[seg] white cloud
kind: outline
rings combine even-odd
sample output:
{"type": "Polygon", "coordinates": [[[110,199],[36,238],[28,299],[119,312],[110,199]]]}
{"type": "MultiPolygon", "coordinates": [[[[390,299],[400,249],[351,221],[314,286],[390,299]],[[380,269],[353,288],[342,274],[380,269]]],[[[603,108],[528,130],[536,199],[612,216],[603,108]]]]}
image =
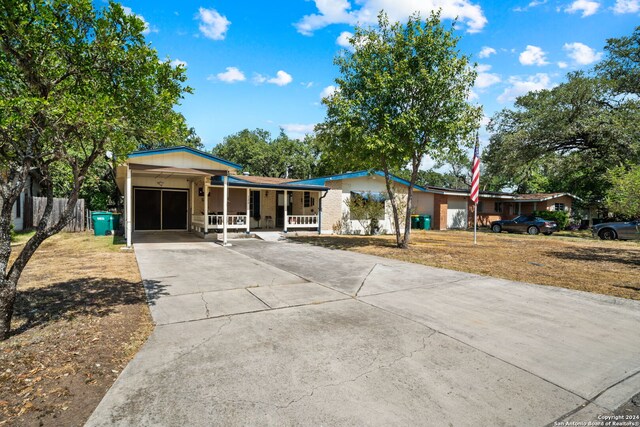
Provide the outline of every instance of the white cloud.
{"type": "Polygon", "coordinates": [[[561,61],[557,63],[557,66],[562,69],[564,69],[568,67],[568,64],[566,62],[562,61],[561,61]]]}
{"type": "Polygon", "coordinates": [[[478,54],[479,58],[487,58],[493,54],[495,54],[497,53],[495,49],[491,47],[485,46],[484,46],[478,54]]]}
{"type": "Polygon", "coordinates": [[[568,52],[568,56],[574,60],[577,64],[582,65],[587,65],[596,62],[600,60],[602,56],[602,52],[597,52],[590,47],[582,43],[576,42],[572,43],[564,43],[563,49],[568,52]]]}
{"type": "Polygon", "coordinates": [[[322,98],[330,97],[337,89],[335,86],[331,85],[330,85],[326,87],[321,91],[320,96],[322,98]]]}
{"type": "Polygon", "coordinates": [[[522,65],[533,65],[542,66],[548,64],[545,57],[546,53],[539,47],[531,45],[527,45],[525,50],[519,54],[519,60],[522,65]]]}
{"type": "Polygon", "coordinates": [[[479,64],[476,68],[478,72],[477,79],[476,77],[475,87],[479,89],[487,88],[488,87],[501,82],[501,79],[499,75],[495,73],[491,73],[487,72],[491,69],[491,66],[486,64],[479,64]]]}
{"type": "Polygon", "coordinates": [[[292,82],[293,80],[292,76],[286,72],[282,70],[278,70],[276,74],[276,77],[268,79],[267,82],[268,83],[274,84],[280,86],[284,86],[292,82]]]}
{"type": "Polygon", "coordinates": [[[233,83],[247,80],[246,79],[245,74],[236,67],[227,67],[225,72],[218,73],[215,78],[226,83],[233,83]]]}
{"type": "Polygon", "coordinates": [[[510,86],[504,90],[504,92],[497,98],[498,102],[503,103],[515,100],[519,96],[523,95],[531,91],[537,91],[551,88],[552,86],[551,80],[548,74],[544,73],[537,73],[537,74],[529,76],[525,79],[515,76],[510,77],[509,80],[510,86]]]}
{"type": "Polygon", "coordinates": [[[524,12],[531,8],[546,4],[549,0],[533,0],[525,7],[515,7],[513,10],[516,12],[524,12]]]}
{"type": "Polygon", "coordinates": [[[231,23],[226,17],[222,15],[214,9],[208,9],[200,7],[196,18],[200,21],[199,28],[200,32],[206,37],[213,40],[223,40],[231,23]]]}
{"type": "Polygon", "coordinates": [[[285,132],[288,136],[292,138],[299,139],[303,138],[305,135],[313,132],[316,124],[301,124],[293,123],[291,124],[281,124],[280,126],[285,132]]]}
{"type": "Polygon", "coordinates": [[[423,17],[428,16],[432,11],[440,9],[444,19],[457,19],[466,25],[468,32],[473,33],[481,31],[488,22],[480,6],[468,0],[430,0],[426,1],[408,0],[356,0],[354,4],[360,7],[353,10],[350,0],[314,0],[319,13],[307,15],[294,25],[301,34],[310,35],[316,30],[332,24],[346,24],[353,25],[357,23],[364,25],[376,23],[378,12],[383,9],[388,15],[391,21],[401,21],[417,11],[421,13],[423,17]]]}
{"type": "Polygon", "coordinates": [[[156,28],[151,26],[145,19],[143,15],[138,14],[134,13],[130,7],[122,6],[124,13],[127,15],[136,17],[142,21],[144,25],[144,29],[142,32],[142,34],[146,35],[152,32],[156,33],[160,31],[156,28]]]}
{"type": "Polygon", "coordinates": [[[170,65],[173,67],[181,66],[186,68],[188,64],[187,63],[187,62],[177,58],[170,62],[170,65]]]}
{"type": "Polygon", "coordinates": [[[565,12],[570,13],[582,12],[582,17],[590,16],[596,13],[600,7],[600,3],[596,1],[588,0],[575,0],[572,4],[565,8],[565,12]]]}
{"type": "Polygon", "coordinates": [[[618,14],[635,13],[640,12],[640,0],[617,0],[613,8],[614,13],[618,14]]]}
{"type": "Polygon", "coordinates": [[[308,82],[301,82],[300,85],[308,89],[314,86],[314,82],[312,81],[308,82]]]}
{"type": "Polygon", "coordinates": [[[258,73],[254,73],[252,80],[255,84],[261,84],[267,81],[267,77],[263,75],[258,73]]]}
{"type": "Polygon", "coordinates": [[[340,46],[347,49],[352,48],[352,46],[349,41],[349,39],[354,36],[351,32],[345,31],[343,31],[336,40],[336,43],[340,46]]]}
{"type": "Polygon", "coordinates": [[[470,90],[467,99],[468,102],[473,102],[471,101],[479,100],[479,96],[478,93],[473,90],[470,90]]]}

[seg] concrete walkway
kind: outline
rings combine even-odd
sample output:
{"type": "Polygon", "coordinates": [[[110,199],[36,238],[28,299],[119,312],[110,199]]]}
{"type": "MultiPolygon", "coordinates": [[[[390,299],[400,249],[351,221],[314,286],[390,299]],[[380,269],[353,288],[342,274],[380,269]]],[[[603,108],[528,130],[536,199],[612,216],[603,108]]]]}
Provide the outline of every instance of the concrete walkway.
{"type": "Polygon", "coordinates": [[[147,343],[123,372],[86,425],[406,425],[546,425],[558,420],[591,420],[614,409],[640,390],[640,303],[550,287],[535,286],[295,243],[273,243],[254,240],[234,241],[230,249],[182,236],[180,244],[150,239],[136,245],[136,253],[157,327],[147,343]]]}

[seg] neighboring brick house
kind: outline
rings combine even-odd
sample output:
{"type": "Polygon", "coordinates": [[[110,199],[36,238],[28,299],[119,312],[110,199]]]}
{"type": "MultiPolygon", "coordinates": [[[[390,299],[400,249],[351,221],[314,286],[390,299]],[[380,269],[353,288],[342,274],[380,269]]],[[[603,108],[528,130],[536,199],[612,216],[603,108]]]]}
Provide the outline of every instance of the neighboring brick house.
{"type": "MultiPolygon", "coordinates": [[[[504,219],[509,219],[522,214],[530,214],[535,211],[546,210],[552,211],[557,210],[567,211],[571,216],[573,209],[573,204],[576,197],[568,193],[546,193],[524,194],[493,192],[480,192],[480,199],[478,205],[478,225],[487,226],[493,221],[504,219]]],[[[418,194],[418,198],[426,198],[430,197],[429,193],[433,191],[435,200],[433,213],[432,228],[437,230],[452,229],[461,229],[473,226],[474,206],[469,199],[468,192],[461,190],[456,190],[437,187],[427,187],[427,192],[418,194]]]]}

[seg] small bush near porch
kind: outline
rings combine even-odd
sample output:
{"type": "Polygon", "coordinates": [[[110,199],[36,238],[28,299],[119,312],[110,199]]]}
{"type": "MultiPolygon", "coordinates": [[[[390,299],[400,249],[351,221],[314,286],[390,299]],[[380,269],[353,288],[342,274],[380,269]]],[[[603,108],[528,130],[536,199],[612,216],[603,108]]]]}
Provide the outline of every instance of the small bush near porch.
{"type": "Polygon", "coordinates": [[[576,237],[564,237],[561,232],[551,236],[512,235],[484,232],[478,233],[478,246],[473,246],[473,233],[468,231],[432,231],[412,230],[411,245],[405,250],[397,248],[393,236],[318,236],[296,237],[294,240],[336,249],[343,249],[437,267],[537,284],[561,287],[632,299],[640,300],[640,244],[633,242],[606,242],[589,238],[589,233],[582,233],[576,237]]]}
{"type": "MultiPolygon", "coordinates": [[[[114,244],[114,237],[95,237],[87,233],[63,233],[48,239],[36,253],[20,279],[12,335],[9,339],[0,343],[0,425],[83,425],[126,364],[138,350],[153,329],[134,253],[121,251],[121,244],[114,244]]],[[[14,245],[22,245],[28,236],[18,234],[14,245]]]]}

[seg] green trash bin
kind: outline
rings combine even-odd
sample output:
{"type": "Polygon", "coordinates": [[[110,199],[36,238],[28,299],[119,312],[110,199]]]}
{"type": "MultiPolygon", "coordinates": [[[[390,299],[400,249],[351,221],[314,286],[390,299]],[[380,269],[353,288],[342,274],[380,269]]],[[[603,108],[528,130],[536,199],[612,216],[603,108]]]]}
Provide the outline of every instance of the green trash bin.
{"type": "Polygon", "coordinates": [[[420,216],[418,215],[412,215],[411,218],[411,228],[413,229],[417,229],[419,228],[420,220],[420,216]]]}
{"type": "Polygon", "coordinates": [[[120,214],[116,213],[107,212],[101,211],[96,211],[91,213],[92,222],[95,236],[102,236],[109,235],[113,234],[113,231],[119,228],[119,224],[120,214]]]}
{"type": "Polygon", "coordinates": [[[424,230],[430,230],[431,228],[431,216],[429,215],[421,215],[420,218],[420,228],[424,230]]]}

